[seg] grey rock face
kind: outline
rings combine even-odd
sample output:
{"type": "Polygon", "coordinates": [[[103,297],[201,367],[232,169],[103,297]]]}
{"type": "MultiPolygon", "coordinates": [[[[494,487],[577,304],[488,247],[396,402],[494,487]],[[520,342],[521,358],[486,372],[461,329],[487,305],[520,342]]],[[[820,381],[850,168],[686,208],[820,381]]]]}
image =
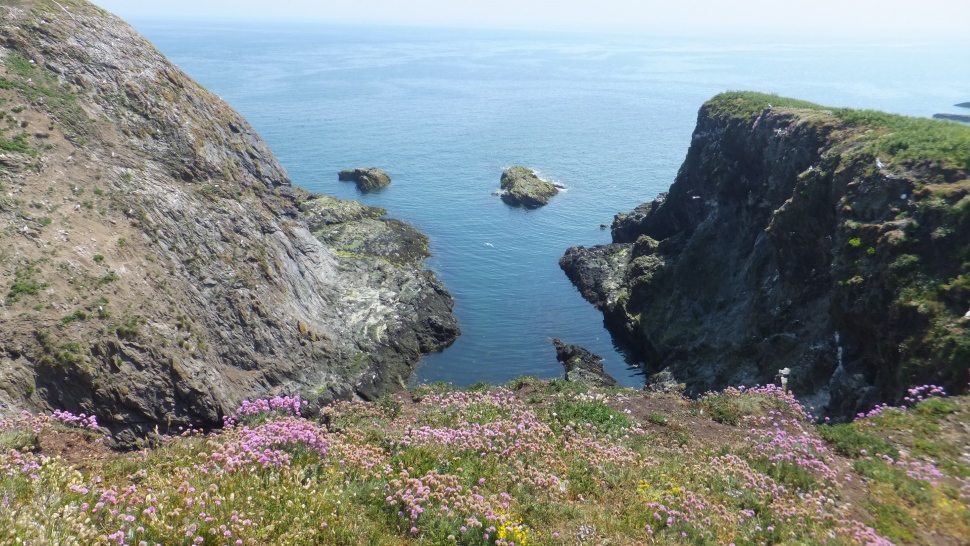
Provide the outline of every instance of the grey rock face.
{"type": "Polygon", "coordinates": [[[5,299],[0,311],[0,412],[62,409],[93,414],[124,443],[135,443],[157,428],[163,433],[177,426],[215,427],[242,399],[299,393],[315,407],[338,398],[372,397],[401,388],[421,355],[447,347],[459,333],[448,293],[420,261],[427,256],[427,239],[407,224],[384,218],[385,211],[307,193],[295,187],[260,137],[234,110],[173,66],[127,24],[91,4],[76,0],[62,3],[24,2],[0,4],[0,56],[23,59],[19,73],[0,63],[0,76],[15,84],[0,88],[5,104],[24,105],[23,120],[50,133],[45,139],[29,140],[34,168],[20,169],[21,158],[8,155],[0,165],[0,180],[19,202],[47,202],[61,210],[44,221],[29,222],[34,238],[21,234],[23,211],[0,207],[0,296],[8,294],[15,281],[39,288],[5,299]]]}
{"type": "Polygon", "coordinates": [[[648,372],[664,370],[672,375],[663,382],[685,382],[688,395],[733,385],[768,384],[780,368],[790,368],[789,388],[820,413],[847,418],[880,402],[898,402],[907,386],[935,381],[959,390],[966,384],[967,366],[958,362],[951,348],[966,341],[932,341],[934,324],[947,324],[955,339],[968,339],[959,319],[966,307],[965,295],[949,304],[915,304],[904,290],[930,280],[951,287],[963,267],[952,251],[970,237],[967,223],[955,225],[947,214],[930,212],[932,202],[944,207],[944,198],[914,191],[931,178],[965,180],[965,172],[936,171],[925,174],[898,166],[892,170],[845,139],[866,133],[823,111],[767,109],[754,119],[713,115],[702,107],[688,154],[669,192],[627,214],[617,214],[612,227],[613,245],[569,248],[559,264],[584,297],[603,311],[608,330],[647,361],[648,372]],[[932,236],[942,228],[950,239],[946,244],[932,236]]]}

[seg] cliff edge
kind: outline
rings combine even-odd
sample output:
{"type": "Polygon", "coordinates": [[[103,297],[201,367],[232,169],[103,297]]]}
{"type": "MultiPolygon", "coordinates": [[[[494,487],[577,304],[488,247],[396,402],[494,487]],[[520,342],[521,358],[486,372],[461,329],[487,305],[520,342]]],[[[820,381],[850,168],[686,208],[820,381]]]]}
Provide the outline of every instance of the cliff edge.
{"type": "Polygon", "coordinates": [[[586,299],[600,308],[613,335],[638,350],[651,370],[670,370],[694,394],[727,386],[771,383],[780,368],[791,368],[790,385],[795,393],[825,414],[846,418],[881,402],[898,403],[911,384],[937,383],[957,393],[966,389],[970,359],[970,174],[970,129],[957,124],[865,111],[827,108],[797,100],[754,93],[724,93],[703,104],[686,158],[668,192],[613,220],[611,245],[570,248],[559,263],[586,299]]]}
{"type": "Polygon", "coordinates": [[[420,263],[427,254],[427,238],[403,223],[383,218],[385,211],[311,194],[292,186],[287,174],[249,124],[223,102],[181,72],[124,22],[83,0],[23,0],[0,4],[0,363],[0,414],[26,409],[93,413],[126,444],[152,431],[166,432],[181,426],[218,426],[226,412],[247,398],[298,393],[316,406],[341,397],[373,398],[403,385],[421,354],[446,348],[459,333],[448,292],[420,263]]]}

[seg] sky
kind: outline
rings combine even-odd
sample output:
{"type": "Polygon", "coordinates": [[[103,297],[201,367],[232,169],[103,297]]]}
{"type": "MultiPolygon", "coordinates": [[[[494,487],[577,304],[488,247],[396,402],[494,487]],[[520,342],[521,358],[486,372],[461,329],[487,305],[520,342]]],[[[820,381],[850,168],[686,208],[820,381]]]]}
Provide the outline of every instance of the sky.
{"type": "Polygon", "coordinates": [[[946,40],[948,35],[963,39],[970,16],[970,0],[591,0],[204,0],[93,0],[96,4],[128,20],[268,20],[364,24],[368,23],[434,26],[556,30],[628,31],[633,30],[705,31],[712,30],[839,33],[849,31],[870,34],[901,32],[932,36],[946,40]]]}

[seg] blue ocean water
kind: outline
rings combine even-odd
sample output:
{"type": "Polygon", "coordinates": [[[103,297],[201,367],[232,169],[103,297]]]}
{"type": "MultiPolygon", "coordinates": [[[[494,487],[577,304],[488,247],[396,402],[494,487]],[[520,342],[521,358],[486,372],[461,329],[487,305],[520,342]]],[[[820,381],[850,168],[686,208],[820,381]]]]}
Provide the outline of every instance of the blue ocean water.
{"type": "Polygon", "coordinates": [[[243,114],[267,141],[298,186],[388,209],[392,216],[410,222],[430,237],[433,256],[428,262],[453,295],[463,335],[449,350],[424,358],[416,380],[469,384],[476,381],[503,382],[525,373],[549,378],[563,375],[549,338],[580,344],[605,357],[607,370],[624,384],[637,387],[644,381],[635,363],[614,345],[598,312],[581,298],[557,265],[567,246],[608,243],[610,233],[598,227],[668,188],[686,152],[699,105],[719,91],[742,89],[771,92],[833,106],[878,109],[920,117],[953,110],[952,104],[970,100],[970,44],[901,42],[897,36],[867,43],[836,38],[813,42],[785,37],[741,37],[567,34],[413,28],[142,22],[134,25],[176,64],[243,114]],[[504,167],[522,164],[569,188],[544,208],[532,211],[509,208],[493,195],[504,167]],[[338,169],[374,165],[388,172],[395,182],[381,194],[359,195],[352,184],[337,182],[338,169]]]}

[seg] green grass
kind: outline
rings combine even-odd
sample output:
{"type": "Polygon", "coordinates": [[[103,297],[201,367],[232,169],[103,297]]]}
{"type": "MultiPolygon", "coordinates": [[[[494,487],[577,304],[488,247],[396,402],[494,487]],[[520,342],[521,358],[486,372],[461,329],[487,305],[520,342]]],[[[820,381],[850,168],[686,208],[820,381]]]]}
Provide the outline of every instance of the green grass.
{"type": "Polygon", "coordinates": [[[941,168],[970,170],[970,127],[954,122],[904,116],[871,110],[858,110],[843,108],[831,108],[804,101],[755,92],[726,92],[718,95],[705,103],[704,108],[714,117],[738,118],[752,121],[770,105],[774,108],[789,108],[828,113],[848,127],[858,129],[860,135],[850,138],[865,145],[864,152],[883,157],[891,162],[898,162],[913,165],[935,164],[941,168]],[[873,131],[866,135],[865,130],[873,131]]]}
{"type": "Polygon", "coordinates": [[[12,152],[21,153],[33,156],[37,153],[36,149],[30,146],[27,140],[28,136],[27,132],[23,132],[10,139],[0,138],[0,152],[12,152]]]}
{"type": "MultiPolygon", "coordinates": [[[[513,542],[523,546],[561,546],[575,544],[823,544],[847,544],[868,526],[901,544],[960,543],[970,527],[958,490],[945,483],[934,484],[907,475],[906,469],[877,457],[858,457],[839,468],[858,484],[848,498],[842,488],[792,459],[773,461],[752,451],[749,442],[728,441],[706,434],[684,448],[661,442],[644,425],[689,410],[683,402],[630,390],[568,389],[527,377],[511,383],[526,392],[479,386],[464,390],[437,384],[418,397],[386,396],[373,403],[343,402],[325,408],[323,422],[271,413],[240,418],[238,426],[215,434],[171,437],[149,449],[105,459],[81,460],[51,459],[23,474],[15,463],[0,479],[0,487],[12,509],[0,511],[0,541],[53,542],[55,537],[76,537],[80,543],[107,543],[103,537],[118,530],[150,543],[221,544],[242,538],[244,544],[450,545],[491,546],[513,542]],[[233,470],[228,459],[243,456],[254,439],[297,430],[253,453],[286,456],[284,464],[252,461],[233,470]],[[640,421],[614,409],[646,401],[645,407],[670,404],[640,421]]],[[[26,421],[22,426],[0,430],[0,464],[39,460],[45,453],[33,453],[51,431],[66,433],[63,424],[26,421]]],[[[83,344],[74,341],[52,347],[51,334],[40,332],[58,366],[82,368],[89,353],[83,344]]],[[[778,398],[755,394],[731,395],[740,414],[777,408],[778,398]]],[[[937,402],[911,411],[923,420],[963,416],[962,398],[953,412],[937,402]]],[[[815,428],[799,421],[807,433],[815,428]]],[[[76,440],[77,447],[94,438],[76,440]]]]}
{"type": "Polygon", "coordinates": [[[561,430],[567,426],[577,429],[592,429],[605,434],[614,434],[622,432],[630,427],[632,423],[626,416],[618,412],[601,402],[578,402],[566,400],[557,400],[550,409],[555,419],[553,425],[555,429],[561,430]]]}
{"type": "Polygon", "coordinates": [[[93,128],[93,123],[86,113],[79,105],[76,94],[67,86],[60,83],[57,75],[42,67],[30,64],[28,60],[16,52],[11,52],[5,60],[9,78],[0,78],[0,89],[17,91],[28,103],[36,103],[40,98],[44,99],[44,108],[54,114],[65,129],[67,136],[83,144],[93,128]],[[27,83],[28,78],[32,83],[27,83]]]}
{"type": "Polygon", "coordinates": [[[851,423],[827,425],[818,427],[819,435],[833,446],[836,452],[849,457],[858,457],[865,453],[871,456],[886,454],[894,458],[899,456],[898,450],[889,442],[881,438],[862,432],[859,425],[851,423]]]}
{"type": "Polygon", "coordinates": [[[827,108],[811,102],[783,97],[779,95],[745,91],[730,91],[718,95],[706,102],[704,106],[713,117],[721,117],[746,118],[752,120],[762,113],[769,105],[773,108],[795,108],[818,111],[827,110],[827,108]]]}

